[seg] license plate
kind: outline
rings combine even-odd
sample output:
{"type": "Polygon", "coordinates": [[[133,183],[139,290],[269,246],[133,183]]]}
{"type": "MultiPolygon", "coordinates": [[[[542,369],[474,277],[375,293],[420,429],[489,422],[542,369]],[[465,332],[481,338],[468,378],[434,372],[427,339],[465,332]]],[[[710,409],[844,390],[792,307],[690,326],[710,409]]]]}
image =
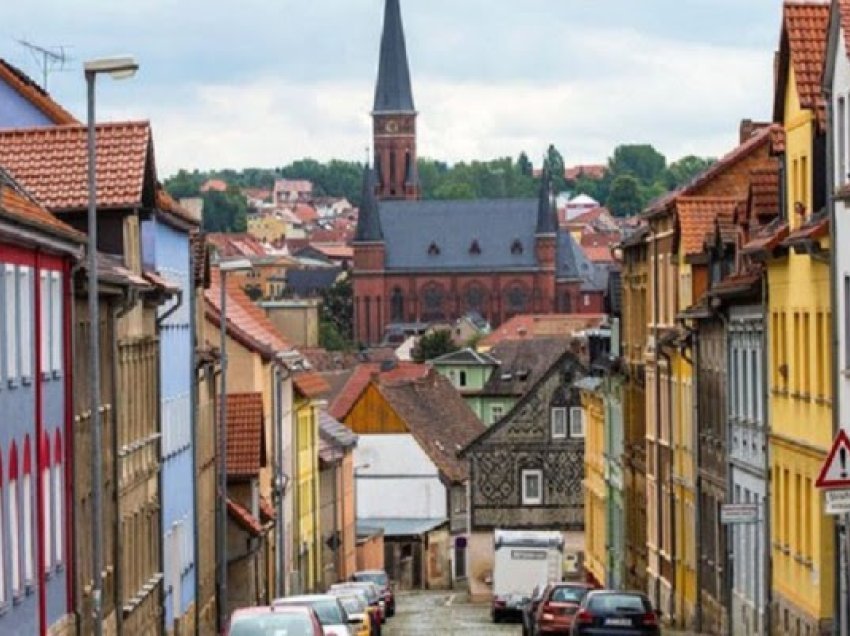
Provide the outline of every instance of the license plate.
{"type": "Polygon", "coordinates": [[[605,620],[605,626],[627,627],[631,627],[632,623],[631,619],[625,618],[609,618],[605,620]]]}

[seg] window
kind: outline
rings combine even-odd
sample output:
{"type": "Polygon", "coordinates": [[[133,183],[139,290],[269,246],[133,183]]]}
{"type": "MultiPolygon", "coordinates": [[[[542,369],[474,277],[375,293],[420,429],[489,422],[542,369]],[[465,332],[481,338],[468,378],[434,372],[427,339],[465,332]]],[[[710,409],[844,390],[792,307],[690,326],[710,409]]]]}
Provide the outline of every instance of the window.
{"type": "Polygon", "coordinates": [[[497,422],[503,417],[504,411],[504,406],[499,404],[490,406],[490,420],[491,424],[495,424],[497,422]]]}
{"type": "Polygon", "coordinates": [[[23,554],[23,564],[24,582],[29,591],[34,584],[33,511],[32,503],[33,499],[32,486],[32,453],[30,439],[27,435],[24,440],[23,453],[23,473],[21,493],[21,501],[24,549],[23,554]]]}
{"type": "Polygon", "coordinates": [[[583,303],[585,307],[591,306],[590,305],[590,298],[589,294],[584,294],[583,297],[583,303]]]}
{"type": "Polygon", "coordinates": [[[807,396],[811,395],[811,371],[812,361],[810,353],[811,341],[810,315],[808,311],[803,314],[802,343],[802,358],[798,364],[802,364],[803,384],[803,393],[807,396]]]}
{"type": "Polygon", "coordinates": [[[837,111],[836,115],[837,123],[837,151],[836,149],[837,159],[838,173],[836,176],[836,183],[840,186],[844,184],[847,178],[846,161],[846,102],[844,97],[839,97],[837,101],[837,111]]]}
{"type": "Polygon", "coordinates": [[[6,363],[7,376],[10,384],[14,383],[18,375],[18,360],[17,349],[18,345],[17,330],[17,283],[14,266],[6,263],[4,271],[4,291],[6,311],[5,319],[6,363]]]}
{"type": "Polygon", "coordinates": [[[567,412],[565,407],[556,407],[551,409],[551,435],[553,439],[562,439],[567,437],[567,412]]]}
{"type": "Polygon", "coordinates": [[[62,280],[60,272],[54,271],[50,273],[51,285],[51,301],[50,306],[51,310],[50,314],[51,318],[51,363],[50,370],[55,374],[60,373],[63,365],[62,354],[63,325],[62,314],[62,280]]]}
{"type": "Polygon", "coordinates": [[[11,562],[11,591],[13,596],[19,596],[22,590],[21,579],[20,545],[19,522],[20,517],[18,483],[18,456],[16,443],[13,441],[10,448],[9,469],[9,486],[8,499],[9,521],[9,551],[11,562]]]}
{"type": "Polygon", "coordinates": [[[459,378],[459,382],[458,383],[460,387],[465,387],[467,384],[467,376],[466,371],[462,370],[458,373],[459,378]]]}
{"type": "Polygon", "coordinates": [[[44,430],[41,440],[39,451],[40,459],[41,481],[40,485],[42,498],[43,521],[42,525],[44,554],[44,567],[45,573],[49,573],[52,567],[52,536],[54,525],[59,526],[58,518],[54,523],[51,517],[52,508],[51,495],[51,463],[49,434],[44,430]]]}
{"type": "Polygon", "coordinates": [[[22,380],[27,381],[32,379],[33,371],[33,322],[32,317],[33,313],[32,274],[32,267],[19,267],[18,272],[19,316],[20,366],[22,380]]]}
{"type": "Polygon", "coordinates": [[[404,298],[402,290],[397,287],[393,289],[390,302],[391,306],[391,320],[394,322],[400,322],[404,320],[404,298]]]}
{"type": "Polygon", "coordinates": [[[817,397],[823,397],[826,395],[825,384],[825,356],[827,344],[826,339],[827,326],[824,321],[824,316],[823,312],[817,312],[815,316],[815,354],[816,358],[815,379],[815,393],[817,397]]]}
{"type": "Polygon", "coordinates": [[[585,438],[585,429],[584,414],[581,407],[570,407],[570,438],[585,438]]]}
{"type": "Polygon", "coordinates": [[[50,317],[50,302],[51,298],[50,289],[50,272],[42,270],[39,277],[39,289],[41,309],[41,318],[39,327],[41,344],[40,357],[40,366],[42,374],[46,374],[50,372],[51,335],[52,327],[50,317]]]}
{"type": "Polygon", "coordinates": [[[55,560],[57,565],[61,565],[63,560],[64,548],[64,532],[65,524],[63,515],[64,513],[63,503],[64,499],[63,451],[62,436],[61,431],[57,429],[55,435],[54,445],[53,478],[53,501],[54,511],[53,511],[55,539],[55,560]]]}
{"type": "Polygon", "coordinates": [[[525,505],[539,505],[543,504],[542,484],[543,477],[542,470],[522,470],[522,503],[525,505]]]}

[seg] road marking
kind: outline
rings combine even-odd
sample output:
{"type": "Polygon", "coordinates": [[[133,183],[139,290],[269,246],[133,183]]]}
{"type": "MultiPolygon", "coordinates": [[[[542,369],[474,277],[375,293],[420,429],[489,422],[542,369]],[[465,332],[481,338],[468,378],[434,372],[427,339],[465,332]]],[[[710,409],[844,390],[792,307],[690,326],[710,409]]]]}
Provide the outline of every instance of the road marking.
{"type": "Polygon", "coordinates": [[[454,593],[453,595],[450,596],[445,604],[445,607],[451,607],[454,601],[455,597],[454,593]]]}

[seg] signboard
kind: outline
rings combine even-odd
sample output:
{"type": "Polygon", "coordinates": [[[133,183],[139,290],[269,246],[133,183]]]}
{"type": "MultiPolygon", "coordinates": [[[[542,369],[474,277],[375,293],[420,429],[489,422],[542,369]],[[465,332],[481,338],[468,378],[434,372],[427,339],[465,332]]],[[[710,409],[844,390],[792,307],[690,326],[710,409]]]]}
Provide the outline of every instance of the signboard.
{"type": "Polygon", "coordinates": [[[824,489],[850,489],[850,438],[843,429],[838,432],[826,460],[823,465],[819,476],[816,482],[816,487],[824,489]]]}
{"type": "Polygon", "coordinates": [[[511,551],[511,558],[517,560],[546,560],[548,554],[544,551],[532,550],[521,550],[517,549],[511,551]]]}
{"type": "Polygon", "coordinates": [[[830,515],[843,515],[850,514],[850,490],[828,490],[826,493],[826,513],[830,515]]]}
{"type": "Polygon", "coordinates": [[[733,504],[725,504],[721,505],[721,523],[725,525],[730,524],[738,524],[757,523],[759,519],[759,506],[755,503],[735,503],[733,504]]]}

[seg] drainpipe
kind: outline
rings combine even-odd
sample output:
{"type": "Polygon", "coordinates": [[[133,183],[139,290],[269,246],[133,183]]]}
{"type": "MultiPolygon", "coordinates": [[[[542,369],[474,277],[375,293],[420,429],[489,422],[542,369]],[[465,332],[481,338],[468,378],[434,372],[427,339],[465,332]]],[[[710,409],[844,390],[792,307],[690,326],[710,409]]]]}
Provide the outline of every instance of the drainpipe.
{"type": "Polygon", "coordinates": [[[109,370],[111,375],[112,393],[109,397],[112,404],[109,414],[112,427],[112,461],[113,500],[114,512],[112,525],[113,543],[114,592],[116,623],[116,634],[123,634],[123,568],[122,557],[124,548],[121,530],[121,501],[119,495],[119,464],[122,460],[119,454],[120,445],[118,439],[118,417],[120,413],[117,404],[118,375],[120,350],[115,326],[119,315],[126,307],[117,306],[112,308],[111,345],[112,363],[109,370]]]}
{"type": "MultiPolygon", "coordinates": [[[[66,445],[66,453],[70,461],[65,462],[66,470],[64,475],[66,490],[70,493],[68,514],[69,530],[67,541],[66,557],[69,571],[68,587],[69,593],[69,605],[74,605],[75,635],[81,636],[81,615],[82,617],[80,586],[76,581],[79,576],[75,537],[77,533],[78,523],[77,497],[78,491],[75,478],[76,472],[76,447],[73,430],[76,425],[76,404],[73,390],[67,392],[66,410],[70,417],[71,426],[67,425],[63,434],[66,445]]],[[[74,292],[74,281],[78,272],[85,266],[81,260],[71,268],[68,274],[68,287],[65,297],[69,311],[70,329],[65,332],[69,335],[64,356],[64,366],[66,370],[66,382],[73,386],[74,374],[73,362],[77,360],[77,337],[78,333],[76,299],[74,292]]]]}
{"type": "Polygon", "coordinates": [[[700,423],[700,398],[699,383],[700,353],[699,328],[693,330],[693,344],[692,363],[694,380],[692,386],[692,421],[691,440],[695,455],[695,463],[693,467],[694,485],[694,515],[695,519],[694,540],[695,592],[695,630],[699,633],[702,629],[702,597],[701,593],[702,583],[701,550],[702,541],[701,516],[701,497],[702,493],[701,474],[701,448],[699,431],[700,423]]]}
{"type": "MultiPolygon", "coordinates": [[[[194,496],[192,509],[193,529],[193,573],[195,593],[194,622],[194,636],[200,636],[200,589],[199,544],[200,531],[199,524],[200,518],[199,511],[200,505],[198,493],[199,476],[198,471],[198,435],[199,389],[197,344],[197,319],[196,314],[197,306],[196,289],[194,277],[194,256],[190,242],[188,276],[189,280],[188,289],[189,336],[191,353],[190,385],[191,389],[190,400],[191,458],[194,496]]],[[[182,289],[174,308],[183,304],[182,289]]]]}
{"type": "Polygon", "coordinates": [[[660,368],[659,363],[660,355],[659,338],[660,334],[659,323],[660,318],[659,311],[660,296],[659,292],[658,239],[657,233],[653,231],[653,321],[654,349],[653,353],[654,361],[655,443],[654,441],[655,466],[654,476],[655,480],[656,520],[656,558],[657,568],[655,584],[655,606],[660,610],[661,598],[661,552],[663,517],[661,508],[662,494],[661,490],[660,469],[661,455],[659,442],[661,433],[660,410],[661,397],[660,392],[660,368]]]}
{"type": "MultiPolygon", "coordinates": [[[[763,379],[762,383],[763,419],[762,423],[765,446],[765,454],[764,480],[765,488],[763,514],[763,530],[764,538],[763,542],[764,598],[763,618],[765,634],[771,634],[772,610],[772,556],[771,533],[771,513],[772,509],[770,447],[770,419],[769,415],[770,375],[768,348],[769,348],[769,312],[765,310],[763,319],[762,340],[762,359],[763,379]]],[[[769,307],[769,289],[766,271],[762,276],[761,284],[762,288],[762,299],[761,304],[763,308],[769,307]]]]}

